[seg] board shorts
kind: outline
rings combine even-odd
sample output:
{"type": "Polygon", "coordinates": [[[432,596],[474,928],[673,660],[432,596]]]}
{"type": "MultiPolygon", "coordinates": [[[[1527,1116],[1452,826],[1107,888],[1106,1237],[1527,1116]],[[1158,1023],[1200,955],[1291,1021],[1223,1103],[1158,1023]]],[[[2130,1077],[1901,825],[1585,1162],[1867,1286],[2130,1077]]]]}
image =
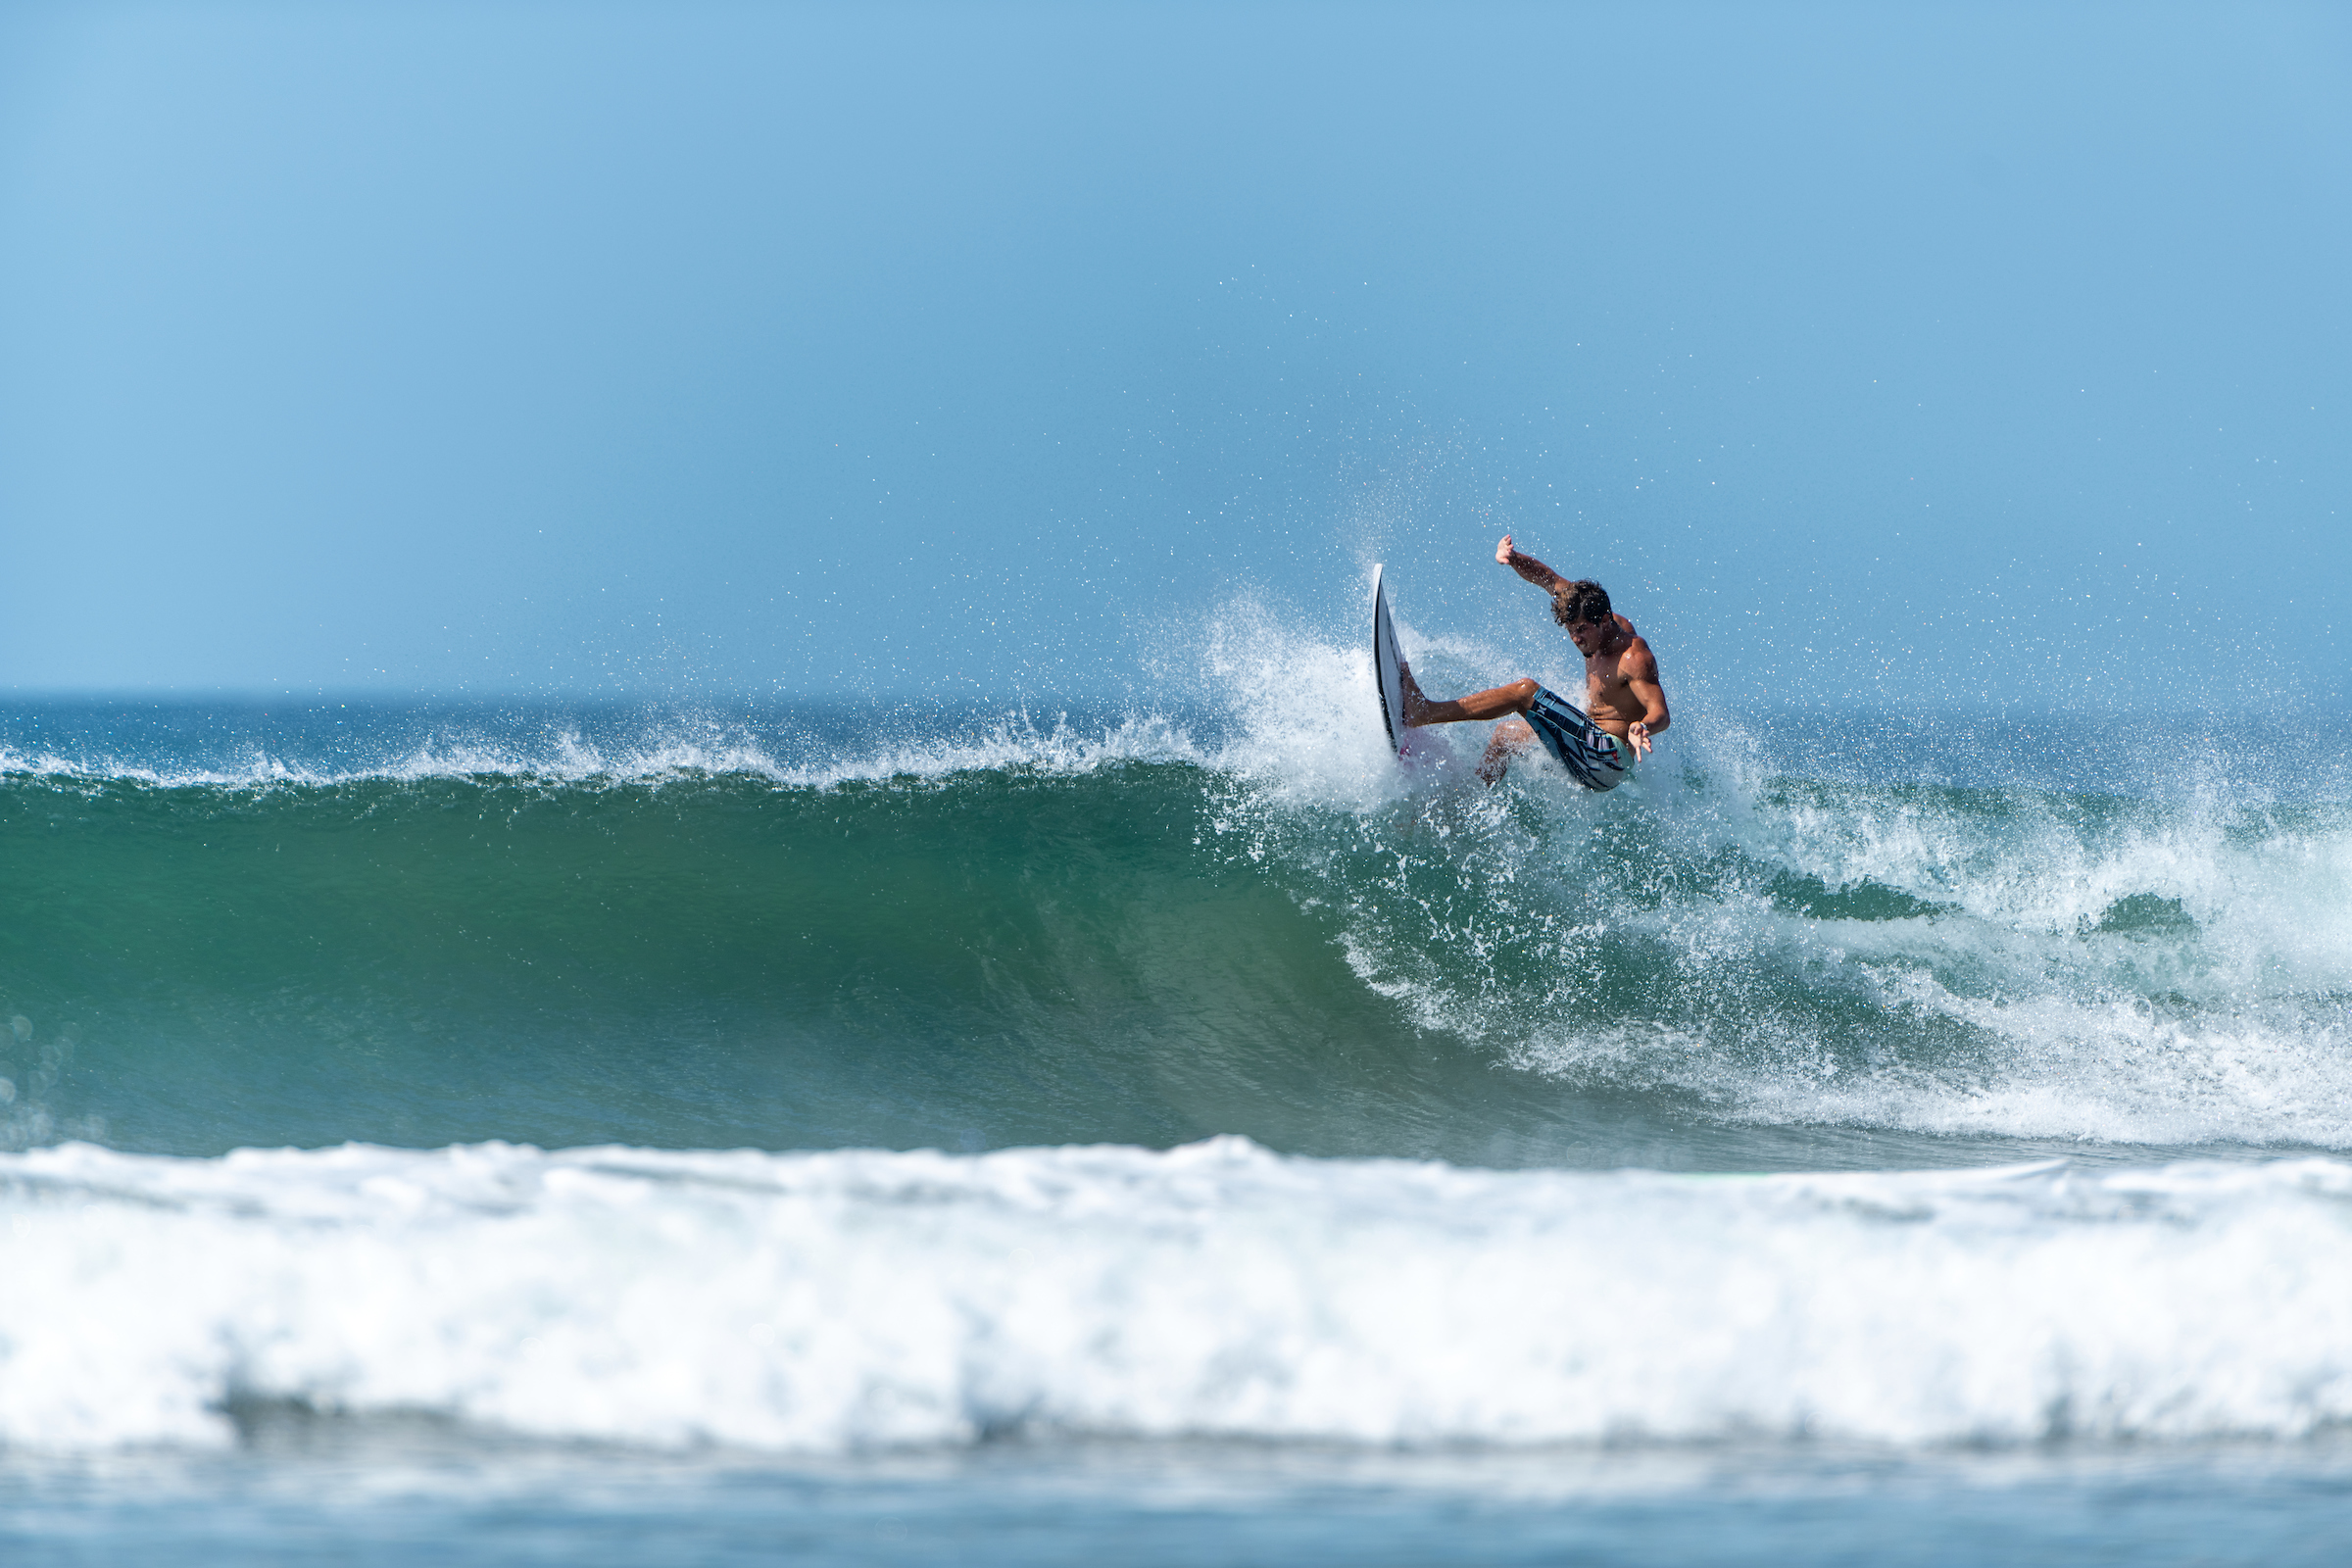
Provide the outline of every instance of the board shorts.
{"type": "Polygon", "coordinates": [[[1630,775],[1634,759],[1630,747],[1592,722],[1586,713],[1540,685],[1524,716],[1544,748],[1584,788],[1598,792],[1610,791],[1630,775]]]}

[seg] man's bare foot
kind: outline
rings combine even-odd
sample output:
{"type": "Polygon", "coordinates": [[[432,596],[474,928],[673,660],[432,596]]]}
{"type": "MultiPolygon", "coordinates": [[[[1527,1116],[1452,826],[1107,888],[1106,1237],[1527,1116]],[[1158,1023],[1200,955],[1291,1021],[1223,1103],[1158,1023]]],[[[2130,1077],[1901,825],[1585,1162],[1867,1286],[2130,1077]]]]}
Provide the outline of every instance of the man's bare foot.
{"type": "Polygon", "coordinates": [[[1419,687],[1410,670],[1409,664],[1399,658],[1398,668],[1404,710],[1404,723],[1406,727],[1419,727],[1424,721],[1424,717],[1431,705],[1419,687]]]}

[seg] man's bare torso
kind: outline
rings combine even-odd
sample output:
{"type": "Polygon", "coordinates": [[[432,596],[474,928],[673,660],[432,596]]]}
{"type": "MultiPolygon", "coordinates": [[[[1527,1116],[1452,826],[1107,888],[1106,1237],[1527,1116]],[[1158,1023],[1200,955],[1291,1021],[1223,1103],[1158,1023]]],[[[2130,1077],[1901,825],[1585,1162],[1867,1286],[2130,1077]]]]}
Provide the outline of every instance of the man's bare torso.
{"type": "Polygon", "coordinates": [[[1624,736],[1632,722],[1644,716],[1646,703],[1633,688],[1632,678],[1638,676],[1656,681],[1656,662],[1647,646],[1624,615],[1616,613],[1613,617],[1621,641],[1586,657],[1588,713],[1596,725],[1612,734],[1624,736]]]}

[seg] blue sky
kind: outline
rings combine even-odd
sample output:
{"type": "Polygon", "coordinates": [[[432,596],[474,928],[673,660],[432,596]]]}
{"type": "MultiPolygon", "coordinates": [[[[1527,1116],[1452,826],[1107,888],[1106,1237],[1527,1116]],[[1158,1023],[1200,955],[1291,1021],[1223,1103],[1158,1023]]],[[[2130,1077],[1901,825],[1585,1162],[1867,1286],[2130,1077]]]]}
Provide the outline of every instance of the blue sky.
{"type": "Polygon", "coordinates": [[[1688,681],[1734,702],[1838,692],[1867,707],[2198,702],[2230,709],[2344,701],[2352,452],[2352,14],[2333,6],[987,6],[183,4],[0,9],[0,686],[31,692],[330,690],[981,696],[1129,691],[1139,661],[1244,596],[1352,638],[1366,563],[1388,559],[1414,623],[1479,637],[1543,610],[1488,558],[1502,530],[1560,568],[1599,576],[1688,681]]]}

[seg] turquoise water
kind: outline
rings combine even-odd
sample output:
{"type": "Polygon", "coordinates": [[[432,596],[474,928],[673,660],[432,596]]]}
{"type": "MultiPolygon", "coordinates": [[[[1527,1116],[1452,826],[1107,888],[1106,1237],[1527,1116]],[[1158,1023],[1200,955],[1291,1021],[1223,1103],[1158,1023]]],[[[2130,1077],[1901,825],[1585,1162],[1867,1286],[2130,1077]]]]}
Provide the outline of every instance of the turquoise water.
{"type": "Polygon", "coordinates": [[[1203,708],[1003,711],[333,705],[19,705],[0,713],[0,844],[14,915],[0,933],[0,1225],[13,1264],[0,1314],[0,1491],[11,1498],[12,1560],[296,1560],[363,1536],[380,1560],[909,1560],[980,1533],[982,1560],[1558,1560],[2076,1561],[2098,1539],[2136,1561],[2316,1561],[2319,1523],[2344,1502],[2352,1347],[2352,800],[2332,752],[2250,760],[2171,719],[2070,727],[2046,747],[2030,720],[1768,721],[1690,709],[1636,785],[1593,799],[1539,768],[1491,793],[1448,757],[1400,774],[1363,714],[1280,722],[1203,708]]]}
{"type": "Polygon", "coordinates": [[[2305,1568],[2341,1561],[2341,1521],[2352,1492],[2341,1455],[2215,1451],[2179,1455],[1892,1458],[1884,1455],[1703,1456],[1248,1454],[1118,1446],[1049,1455],[1008,1451],[877,1458],[847,1466],[610,1455],[420,1454],[414,1439],[345,1438],[332,1445],[202,1461],[135,1459],[0,1472],[0,1548],[28,1568],[106,1562],[605,1565],[822,1561],[892,1567],[952,1561],[1139,1565],[1344,1563],[1401,1568],[1433,1562],[1761,1568],[1788,1562],[1966,1568],[1992,1562],[2117,1562],[2158,1568],[2235,1562],[2305,1568]]]}

